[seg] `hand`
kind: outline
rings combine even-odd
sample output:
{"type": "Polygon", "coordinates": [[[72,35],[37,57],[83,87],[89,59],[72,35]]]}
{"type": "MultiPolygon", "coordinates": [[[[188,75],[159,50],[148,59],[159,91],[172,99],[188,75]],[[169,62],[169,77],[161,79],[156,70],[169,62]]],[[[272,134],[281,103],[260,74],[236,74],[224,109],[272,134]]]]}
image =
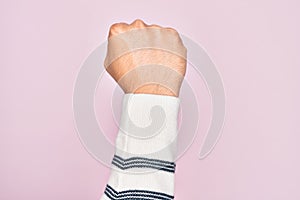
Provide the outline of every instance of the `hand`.
{"type": "Polygon", "coordinates": [[[135,20],[132,24],[121,23],[113,24],[110,28],[109,35],[107,57],[106,55],[105,66],[107,71],[118,83],[124,91],[126,93],[135,93],[154,94],[174,96],[178,96],[181,84],[186,71],[186,50],[177,31],[171,28],[164,28],[157,25],[148,25],[140,20],[135,20]]]}

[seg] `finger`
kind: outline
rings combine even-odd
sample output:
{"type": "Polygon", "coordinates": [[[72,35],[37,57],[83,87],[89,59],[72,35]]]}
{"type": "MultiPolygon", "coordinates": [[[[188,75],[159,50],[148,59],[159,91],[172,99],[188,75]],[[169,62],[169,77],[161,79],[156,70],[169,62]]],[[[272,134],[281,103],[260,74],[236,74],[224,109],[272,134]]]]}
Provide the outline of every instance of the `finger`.
{"type": "Polygon", "coordinates": [[[152,28],[156,28],[161,29],[162,27],[156,24],[152,24],[147,27],[152,28]]]}
{"type": "Polygon", "coordinates": [[[109,32],[109,37],[110,37],[120,34],[129,30],[130,30],[130,28],[128,24],[127,23],[123,23],[124,22],[120,23],[116,23],[112,25],[111,26],[109,32]]]}
{"type": "Polygon", "coordinates": [[[129,26],[131,26],[129,27],[133,29],[136,28],[144,28],[148,26],[145,22],[140,19],[136,19],[136,20],[132,22],[129,26]]]}

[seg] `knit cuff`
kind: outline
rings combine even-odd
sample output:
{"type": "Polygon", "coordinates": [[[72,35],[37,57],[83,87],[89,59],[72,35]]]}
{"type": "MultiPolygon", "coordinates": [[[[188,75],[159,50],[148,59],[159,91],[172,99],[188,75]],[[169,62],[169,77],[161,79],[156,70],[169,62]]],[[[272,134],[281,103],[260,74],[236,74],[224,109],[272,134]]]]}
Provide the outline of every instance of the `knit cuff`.
{"type": "Polygon", "coordinates": [[[180,101],[179,98],[171,96],[147,94],[124,94],[122,112],[119,130],[116,142],[116,154],[123,157],[142,156],[150,158],[157,158],[170,161],[174,161],[176,152],[177,124],[178,113],[180,101]]]}

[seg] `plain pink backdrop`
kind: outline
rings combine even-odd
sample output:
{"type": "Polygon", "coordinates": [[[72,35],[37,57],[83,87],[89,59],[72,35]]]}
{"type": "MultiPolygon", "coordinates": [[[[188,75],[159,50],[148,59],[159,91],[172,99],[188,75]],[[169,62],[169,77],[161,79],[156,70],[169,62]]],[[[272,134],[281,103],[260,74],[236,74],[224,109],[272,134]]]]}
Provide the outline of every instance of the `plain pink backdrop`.
{"type": "MultiPolygon", "coordinates": [[[[72,94],[75,80],[81,64],[91,51],[105,40],[109,26],[113,23],[121,21],[130,22],[139,17],[149,23],[155,23],[165,26],[170,26],[204,46],[216,64],[223,78],[227,99],[227,115],[222,137],[212,154],[204,160],[197,159],[203,135],[199,134],[192,146],[178,162],[176,178],[176,199],[207,200],[251,200],[255,199],[274,200],[300,200],[300,128],[299,123],[300,103],[300,50],[299,1],[293,0],[282,1],[252,0],[204,1],[188,0],[180,1],[160,0],[144,1],[138,0],[116,1],[90,1],[76,0],[70,1],[0,0],[0,54],[0,90],[1,94],[0,115],[0,200],[30,199],[85,200],[96,200],[101,196],[109,174],[109,169],[92,158],[83,147],[77,135],[73,118],[72,103],[72,94]]],[[[203,121],[200,129],[205,130],[209,114],[207,92],[204,87],[199,86],[199,91],[203,91],[203,100],[199,99],[203,121]]]]}

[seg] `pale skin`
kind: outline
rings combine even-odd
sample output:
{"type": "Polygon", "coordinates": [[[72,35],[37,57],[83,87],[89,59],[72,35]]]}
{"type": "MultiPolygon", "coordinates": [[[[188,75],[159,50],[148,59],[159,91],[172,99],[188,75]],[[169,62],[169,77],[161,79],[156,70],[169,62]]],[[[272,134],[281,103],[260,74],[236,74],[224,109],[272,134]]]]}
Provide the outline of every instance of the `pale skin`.
{"type": "MultiPolygon", "coordinates": [[[[168,67],[176,72],[183,77],[186,72],[186,59],[170,52],[158,49],[140,49],[122,56],[112,62],[106,69],[109,74],[118,82],[124,75],[130,71],[135,69],[140,66],[150,64],[155,64],[164,66],[168,67]]],[[[149,28],[164,29],[170,37],[174,38],[174,43],[180,48],[186,50],[178,33],[175,29],[171,28],[162,27],[158,25],[148,25],[141,20],[137,19],[130,24],[124,23],[118,23],[114,24],[110,27],[109,34],[109,38],[125,32],[137,29],[149,28]]],[[[155,83],[151,83],[142,85],[132,91],[128,91],[131,93],[165,95],[178,97],[179,91],[174,91],[160,83],[156,81],[155,83]]],[[[150,38],[150,39],[157,40],[158,37],[150,38]]],[[[122,88],[123,90],[128,92],[127,88],[122,88]]],[[[159,71],[154,73],[160,73],[159,71]]],[[[179,85],[182,83],[180,81],[179,85]]],[[[120,86],[125,87],[127,86],[120,86]]]]}

